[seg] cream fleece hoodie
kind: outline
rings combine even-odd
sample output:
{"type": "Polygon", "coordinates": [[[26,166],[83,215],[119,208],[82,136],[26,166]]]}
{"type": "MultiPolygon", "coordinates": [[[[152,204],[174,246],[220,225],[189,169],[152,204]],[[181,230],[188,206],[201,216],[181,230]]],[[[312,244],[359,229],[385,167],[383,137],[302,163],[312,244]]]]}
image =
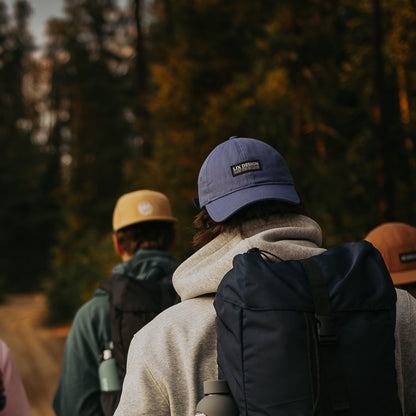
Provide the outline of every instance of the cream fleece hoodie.
{"type": "MultiPolygon", "coordinates": [[[[288,215],[267,222],[258,220],[247,223],[243,231],[246,238],[242,239],[238,232],[222,234],[198,251],[179,266],[173,277],[174,286],[183,301],[163,312],[136,334],[131,343],[128,356],[127,371],[123,386],[121,400],[114,416],[193,416],[197,402],[203,395],[202,389],[203,381],[217,377],[215,315],[213,297],[224,274],[231,269],[234,256],[255,247],[268,251],[285,260],[306,258],[323,252],[321,245],[321,231],[319,225],[310,218],[299,215],[288,215]]],[[[416,337],[416,301],[403,292],[398,298],[408,306],[399,315],[412,322],[403,323],[402,334],[398,338],[400,345],[415,351],[416,337]],[[412,337],[414,341],[408,344],[408,337],[412,337]]],[[[399,382],[402,399],[406,396],[414,411],[416,411],[415,389],[411,389],[406,386],[407,382],[412,382],[412,387],[416,386],[416,370],[401,360],[403,354],[398,350],[397,358],[401,369],[411,369],[404,377],[400,373],[399,382]]]]}

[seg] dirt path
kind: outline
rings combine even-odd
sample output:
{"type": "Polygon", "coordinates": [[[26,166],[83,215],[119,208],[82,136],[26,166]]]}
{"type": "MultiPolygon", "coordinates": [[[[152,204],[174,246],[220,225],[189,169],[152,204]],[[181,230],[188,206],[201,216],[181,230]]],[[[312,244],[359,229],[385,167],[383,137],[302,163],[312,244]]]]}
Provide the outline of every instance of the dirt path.
{"type": "Polygon", "coordinates": [[[48,328],[42,325],[43,318],[45,311],[45,299],[41,294],[30,295],[11,295],[6,297],[6,302],[0,306],[0,336],[8,345],[11,350],[13,358],[18,368],[25,387],[34,416],[53,416],[52,401],[60,372],[63,350],[66,337],[69,327],[48,328]]]}

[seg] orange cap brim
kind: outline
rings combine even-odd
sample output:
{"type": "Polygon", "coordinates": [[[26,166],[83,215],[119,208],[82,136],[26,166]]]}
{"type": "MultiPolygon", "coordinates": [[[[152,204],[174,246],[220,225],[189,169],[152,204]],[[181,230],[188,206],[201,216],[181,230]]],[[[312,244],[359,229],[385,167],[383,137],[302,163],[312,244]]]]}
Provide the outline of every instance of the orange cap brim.
{"type": "Polygon", "coordinates": [[[399,286],[399,285],[403,285],[411,283],[416,282],[416,269],[412,269],[414,270],[409,270],[398,272],[390,272],[394,285],[399,286]]]}

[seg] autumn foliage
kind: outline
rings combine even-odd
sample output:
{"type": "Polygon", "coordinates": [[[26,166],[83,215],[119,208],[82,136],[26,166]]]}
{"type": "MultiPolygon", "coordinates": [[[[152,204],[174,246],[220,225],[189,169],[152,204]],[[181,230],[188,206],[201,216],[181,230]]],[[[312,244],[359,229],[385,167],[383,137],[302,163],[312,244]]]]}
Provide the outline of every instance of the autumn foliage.
{"type": "Polygon", "coordinates": [[[65,17],[48,21],[46,46],[36,52],[27,24],[31,15],[27,0],[15,1],[17,13],[11,14],[0,0],[0,147],[1,237],[0,281],[4,290],[44,290],[48,296],[51,320],[68,319],[118,261],[111,248],[111,213],[118,195],[141,187],[162,191],[170,197],[175,215],[179,218],[177,256],[180,261],[191,253],[191,229],[198,171],[203,159],[214,146],[233,135],[263,139],[277,148],[287,160],[308,213],[321,224],[326,247],[360,238],[381,221],[414,222],[416,164],[415,141],[416,115],[412,99],[416,93],[416,56],[412,51],[416,38],[416,9],[410,0],[365,1],[271,0],[246,1],[132,0],[122,5],[114,0],[65,0],[65,17]]]}

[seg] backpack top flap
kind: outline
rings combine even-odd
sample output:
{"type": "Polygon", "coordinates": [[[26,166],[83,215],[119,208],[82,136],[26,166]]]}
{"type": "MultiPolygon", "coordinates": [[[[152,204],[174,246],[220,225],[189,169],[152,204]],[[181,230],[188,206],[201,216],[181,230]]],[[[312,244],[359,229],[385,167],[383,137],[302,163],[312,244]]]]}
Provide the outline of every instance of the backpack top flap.
{"type": "MultiPolygon", "coordinates": [[[[265,258],[260,250],[255,249],[243,254],[237,255],[233,261],[233,267],[224,277],[217,290],[217,297],[221,297],[225,301],[246,309],[259,310],[275,309],[313,311],[313,302],[306,274],[299,260],[292,260],[277,262],[273,256],[265,258]]],[[[396,294],[390,275],[378,250],[366,241],[359,241],[344,244],[333,248],[313,258],[318,264],[325,279],[328,289],[333,312],[341,311],[390,309],[395,307],[396,294]]]]}
{"type": "Polygon", "coordinates": [[[124,312],[160,312],[175,303],[175,292],[171,280],[171,275],[167,276],[163,279],[159,280],[136,280],[127,276],[114,274],[102,283],[100,287],[110,293],[111,299],[111,303],[113,307],[124,312]]]}

